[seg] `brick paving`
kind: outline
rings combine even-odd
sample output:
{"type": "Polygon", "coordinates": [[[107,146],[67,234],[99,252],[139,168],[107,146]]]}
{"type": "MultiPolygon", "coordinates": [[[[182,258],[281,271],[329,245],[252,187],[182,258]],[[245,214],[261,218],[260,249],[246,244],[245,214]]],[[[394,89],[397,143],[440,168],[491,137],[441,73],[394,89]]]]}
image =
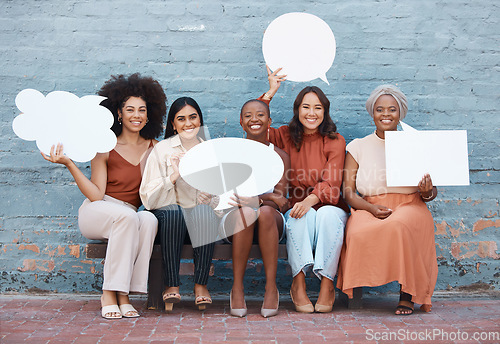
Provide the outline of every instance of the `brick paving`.
{"type": "Polygon", "coordinates": [[[113,320],[105,320],[100,316],[98,295],[57,295],[45,296],[9,295],[0,295],[0,343],[6,343],[119,343],[214,343],[224,341],[235,343],[283,343],[287,344],[304,343],[361,343],[365,342],[398,343],[500,343],[500,300],[497,296],[466,298],[461,295],[436,297],[433,303],[433,310],[430,314],[417,311],[411,316],[396,316],[392,314],[396,300],[396,295],[367,295],[364,299],[364,309],[350,310],[338,301],[331,314],[303,314],[295,312],[289,298],[282,297],[279,316],[265,319],[259,315],[260,301],[248,301],[249,315],[245,318],[230,317],[228,301],[219,296],[210,308],[203,312],[197,311],[191,299],[174,306],[174,312],[170,314],[145,309],[145,297],[132,297],[132,303],[142,314],[141,318],[113,320]]]}

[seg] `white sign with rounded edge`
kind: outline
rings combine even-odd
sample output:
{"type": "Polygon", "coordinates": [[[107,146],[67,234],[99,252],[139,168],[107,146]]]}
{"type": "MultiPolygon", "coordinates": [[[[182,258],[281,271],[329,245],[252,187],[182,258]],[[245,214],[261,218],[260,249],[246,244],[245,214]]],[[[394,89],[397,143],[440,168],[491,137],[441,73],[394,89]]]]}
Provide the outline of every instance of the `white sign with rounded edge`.
{"type": "Polygon", "coordinates": [[[12,126],[16,135],[22,139],[30,141],[36,140],[37,147],[45,154],[50,154],[51,147],[59,143],[63,144],[65,154],[74,161],[85,162],[93,159],[97,152],[103,153],[112,150],[116,145],[116,135],[110,129],[114,121],[113,115],[106,107],[98,105],[106,98],[101,96],[91,95],[80,98],[72,93],[63,91],[54,91],[45,96],[39,91],[32,89],[25,89],[18,94],[15,99],[16,105],[22,113],[14,119],[12,126]]]}
{"type": "Polygon", "coordinates": [[[328,24],[318,17],[311,14],[294,12],[282,15],[271,22],[264,34],[262,46],[265,61],[272,71],[274,71],[279,68],[283,68],[280,74],[287,74],[287,80],[299,82],[306,82],[319,78],[328,84],[326,73],[332,65],[335,57],[336,49],[336,44],[334,35],[328,24]]]}
{"type": "Polygon", "coordinates": [[[181,160],[179,166],[179,172],[183,179],[194,188],[212,194],[221,196],[217,210],[230,208],[229,199],[234,193],[244,196],[251,197],[273,190],[283,175],[284,167],[281,157],[270,147],[252,140],[237,138],[219,138],[203,142],[190,149],[181,160]]]}

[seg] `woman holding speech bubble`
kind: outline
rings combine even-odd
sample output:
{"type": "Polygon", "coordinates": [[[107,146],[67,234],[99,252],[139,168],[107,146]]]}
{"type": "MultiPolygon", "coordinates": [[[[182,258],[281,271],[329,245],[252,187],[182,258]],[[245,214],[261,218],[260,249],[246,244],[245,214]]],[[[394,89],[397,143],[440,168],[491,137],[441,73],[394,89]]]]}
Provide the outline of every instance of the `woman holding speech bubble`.
{"type": "Polygon", "coordinates": [[[387,187],[385,169],[385,132],[397,130],[398,122],[405,117],[408,108],[406,96],[394,85],[383,85],[376,88],[371,94],[366,103],[366,109],[373,119],[376,127],[375,133],[361,139],[354,139],[347,147],[344,180],[344,196],[353,209],[347,224],[345,244],[342,251],[337,286],[352,299],[353,288],[365,286],[380,286],[397,280],[401,286],[399,302],[395,312],[396,315],[409,315],[413,313],[413,303],[422,304],[421,309],[428,312],[431,308],[431,300],[438,273],[435,248],[433,218],[425,203],[435,198],[438,192],[427,173],[415,187],[387,187]]]}
{"type": "MultiPolygon", "coordinates": [[[[233,275],[233,284],[230,295],[230,309],[231,315],[242,317],[247,314],[244,291],[244,277],[251,248],[253,243],[258,243],[261,253],[265,271],[266,281],[264,300],[261,309],[261,314],[264,318],[278,315],[279,301],[279,294],[276,282],[276,277],[278,257],[278,245],[284,234],[284,218],[282,214],[288,209],[286,172],[278,183],[273,189],[256,197],[233,196],[231,205],[239,207],[229,212],[223,219],[222,224],[223,237],[232,243],[233,275]]],[[[246,133],[246,138],[259,142],[267,146],[272,150],[279,154],[283,162],[285,171],[290,170],[290,161],[288,156],[285,152],[268,141],[267,133],[271,123],[269,108],[267,104],[261,101],[253,99],[246,102],[243,106],[240,113],[240,124],[246,133]]]]}
{"type": "MultiPolygon", "coordinates": [[[[283,126],[278,129],[269,128],[269,141],[281,148],[290,155],[291,168],[288,174],[290,183],[289,196],[291,208],[285,215],[288,259],[292,269],[293,279],[290,294],[297,311],[306,313],[331,311],[335,300],[335,289],[333,281],[336,274],[348,209],[341,196],[341,189],[345,149],[345,139],[336,132],[336,127],[329,115],[330,101],[318,87],[310,86],[300,91],[295,100],[293,107],[294,116],[288,125],[283,126]],[[314,307],[307,295],[305,275],[310,268],[321,281],[321,286],[317,302],[314,307]]],[[[278,76],[279,68],[272,74],[268,67],[270,90],[258,99],[269,102],[286,76],[278,76]]]]}
{"type": "Polygon", "coordinates": [[[180,302],[181,298],[179,286],[180,282],[179,272],[182,246],[190,241],[193,247],[194,263],[195,267],[194,280],[195,305],[202,311],[212,302],[207,286],[215,243],[217,241],[219,220],[214,210],[218,203],[218,198],[207,194],[192,187],[179,175],[179,163],[185,153],[198,144],[204,141],[203,120],[201,109],[194,99],[187,97],[182,97],[173,102],[168,113],[165,139],[156,145],[148,159],[140,189],[140,195],[146,209],[150,209],[159,221],[158,232],[162,253],[163,276],[165,287],[163,294],[163,299],[166,311],[172,311],[174,303],[180,302]]]}
{"type": "Polygon", "coordinates": [[[107,153],[98,153],[91,162],[91,176],[90,181],[71,160],[64,154],[62,145],[53,146],[49,156],[42,154],[46,160],[65,165],[72,174],[79,189],[86,198],[79,210],[78,222],[81,233],[88,239],[108,240],[107,249],[103,272],[102,316],[107,319],[118,319],[124,317],[138,317],[140,313],[130,304],[129,292],[146,293],[150,258],[157,230],[157,221],[154,215],[147,211],[136,211],[141,204],[139,190],[143,166],[154,145],[158,142],[155,138],[161,133],[163,121],[166,111],[166,97],[160,84],[150,77],[142,77],[137,73],[126,77],[122,75],[111,77],[99,91],[99,95],[107,97],[101,104],[106,107],[113,113],[114,123],[111,129],[117,135],[117,143],[114,149],[107,153]]]}

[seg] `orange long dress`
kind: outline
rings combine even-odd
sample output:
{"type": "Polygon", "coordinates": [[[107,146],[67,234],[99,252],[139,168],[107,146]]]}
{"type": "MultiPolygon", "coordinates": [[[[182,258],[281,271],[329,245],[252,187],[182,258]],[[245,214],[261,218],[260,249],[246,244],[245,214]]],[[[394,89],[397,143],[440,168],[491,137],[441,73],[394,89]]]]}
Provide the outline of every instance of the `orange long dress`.
{"type": "Polygon", "coordinates": [[[368,202],[385,206],[393,210],[392,214],[385,219],[378,219],[367,211],[353,209],[346,226],[345,239],[341,254],[338,272],[337,287],[347,294],[349,298],[353,298],[353,288],[365,286],[379,286],[395,281],[400,283],[404,292],[412,295],[412,302],[430,306],[438,272],[435,247],[433,217],[418,193],[410,188],[387,188],[385,180],[385,142],[374,134],[359,140],[354,140],[346,148],[359,165],[355,186],[368,202]]]}

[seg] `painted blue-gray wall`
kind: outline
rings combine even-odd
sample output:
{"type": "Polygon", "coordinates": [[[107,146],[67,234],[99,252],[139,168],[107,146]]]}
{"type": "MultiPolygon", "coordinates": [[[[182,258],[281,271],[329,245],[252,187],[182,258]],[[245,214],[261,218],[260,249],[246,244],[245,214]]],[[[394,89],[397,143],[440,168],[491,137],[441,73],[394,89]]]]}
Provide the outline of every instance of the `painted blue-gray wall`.
{"type": "MultiPolygon", "coordinates": [[[[77,225],[77,210],[83,199],[67,170],[43,160],[34,143],[21,140],[13,133],[11,124],[18,112],[13,99],[24,88],[34,88],[45,94],[55,90],[70,91],[79,96],[94,94],[111,75],[139,72],[157,78],[165,89],[169,103],[179,96],[193,96],[202,107],[212,136],[243,136],[238,121],[239,108],[247,100],[267,91],[267,78],[261,47],[264,30],[273,19],[286,12],[307,12],[319,16],[331,26],[337,40],[337,56],[328,74],[329,86],[319,79],[311,83],[323,88],[332,103],[332,118],[347,141],[367,135],[374,130],[363,103],[373,88],[382,83],[396,83],[410,98],[410,109],[406,122],[418,129],[467,129],[471,185],[467,187],[439,187],[439,197],[430,204],[436,226],[436,246],[439,259],[438,290],[476,286],[500,289],[499,212],[500,177],[499,140],[499,33],[499,2],[494,0],[400,1],[351,0],[347,1],[187,1],[181,0],[117,1],[75,0],[1,0],[0,5],[0,201],[0,248],[1,292],[46,290],[61,292],[86,292],[100,290],[102,265],[96,260],[85,260],[84,248],[87,240],[80,235],[77,225]]],[[[275,126],[288,122],[294,97],[307,84],[286,82],[272,102],[272,114],[275,126]]],[[[222,263],[215,268],[214,285],[231,274],[222,263]]],[[[307,42],[297,42],[297,49],[316,50],[307,42]]],[[[264,276],[257,261],[253,282],[264,276]]],[[[280,269],[281,281],[290,281],[283,265],[280,269]]],[[[90,164],[79,164],[83,171],[89,176],[90,164]]]]}

